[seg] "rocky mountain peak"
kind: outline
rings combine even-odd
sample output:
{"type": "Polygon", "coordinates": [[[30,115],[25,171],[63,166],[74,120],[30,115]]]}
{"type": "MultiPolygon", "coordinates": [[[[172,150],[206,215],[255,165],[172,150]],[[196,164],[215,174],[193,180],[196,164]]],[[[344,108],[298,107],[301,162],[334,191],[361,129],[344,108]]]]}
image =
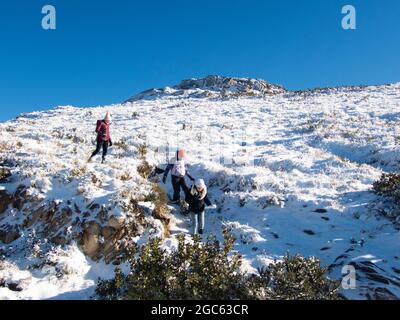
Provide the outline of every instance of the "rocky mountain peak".
{"type": "Polygon", "coordinates": [[[200,98],[223,98],[247,96],[262,96],[282,93],[287,92],[285,88],[281,86],[268,83],[264,80],[249,78],[244,78],[226,77],[215,75],[211,75],[204,78],[194,78],[181,81],[179,84],[172,87],[167,87],[160,89],[150,89],[136,95],[127,100],[126,102],[130,102],[140,100],[155,99],[165,97],[200,98]]]}

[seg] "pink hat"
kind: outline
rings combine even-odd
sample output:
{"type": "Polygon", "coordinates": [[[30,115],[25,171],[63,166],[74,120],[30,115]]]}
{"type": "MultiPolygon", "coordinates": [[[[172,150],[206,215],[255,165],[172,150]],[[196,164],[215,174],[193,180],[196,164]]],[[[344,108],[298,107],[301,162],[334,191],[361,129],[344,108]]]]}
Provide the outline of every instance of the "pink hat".
{"type": "Polygon", "coordinates": [[[177,151],[177,155],[178,159],[182,159],[186,157],[186,153],[185,150],[181,149],[177,151]]]}
{"type": "Polygon", "coordinates": [[[111,121],[111,119],[110,112],[107,112],[105,117],[104,120],[107,121],[111,121]]]}

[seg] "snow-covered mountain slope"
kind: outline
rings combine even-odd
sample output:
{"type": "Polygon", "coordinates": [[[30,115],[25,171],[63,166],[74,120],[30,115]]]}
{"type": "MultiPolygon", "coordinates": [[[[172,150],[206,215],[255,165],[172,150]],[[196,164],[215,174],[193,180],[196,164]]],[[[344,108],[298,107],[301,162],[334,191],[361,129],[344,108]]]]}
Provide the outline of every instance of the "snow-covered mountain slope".
{"type": "MultiPolygon", "coordinates": [[[[207,212],[206,233],[212,232],[221,238],[221,226],[229,226],[237,238],[236,247],[244,256],[243,270],[252,272],[289,252],[316,256],[328,267],[332,278],[341,279],[342,266],[351,264],[357,269],[357,286],[355,290],[341,290],[346,297],[359,299],[400,297],[400,235],[396,223],[380,216],[374,205],[381,200],[370,191],[373,184],[385,171],[400,171],[400,84],[359,88],[342,88],[301,92],[280,92],[252,97],[239,95],[234,98],[193,98],[187,91],[176,96],[167,94],[107,107],[87,108],[61,107],[50,111],[31,113],[0,125],[0,146],[3,165],[11,168],[12,176],[1,183],[2,193],[13,194],[21,183],[29,187],[26,196],[71,207],[71,221],[85,219],[102,223],[96,212],[86,208],[94,204],[104,205],[108,216],[131,218],[124,205],[132,194],[138,197],[149,193],[150,185],[135,172],[139,163],[138,146],[148,144],[147,161],[162,168],[178,146],[186,149],[192,174],[206,181],[212,201],[217,204],[219,210],[207,212]],[[115,144],[105,165],[85,162],[93,149],[94,129],[97,119],[101,119],[108,110],[113,118],[111,132],[115,144]]],[[[73,242],[62,248],[51,245],[52,230],[48,231],[49,242],[27,224],[14,241],[1,246],[0,275],[0,299],[11,298],[35,299],[42,298],[90,298],[97,278],[109,276],[114,266],[105,264],[103,259],[96,263],[82,254],[82,248],[73,242]]],[[[30,209],[14,203],[0,213],[0,226],[21,226],[30,209]]],[[[177,245],[175,237],[180,232],[189,233],[189,220],[175,211],[171,226],[171,237],[165,239],[165,246],[172,249],[177,245]]],[[[144,242],[148,236],[163,234],[162,224],[146,212],[142,229],[135,240],[144,242]]],[[[74,234],[82,222],[65,231],[74,234]]],[[[142,202],[142,206],[151,208],[151,203],[142,202]]],[[[165,187],[171,193],[169,182],[165,187]]]]}

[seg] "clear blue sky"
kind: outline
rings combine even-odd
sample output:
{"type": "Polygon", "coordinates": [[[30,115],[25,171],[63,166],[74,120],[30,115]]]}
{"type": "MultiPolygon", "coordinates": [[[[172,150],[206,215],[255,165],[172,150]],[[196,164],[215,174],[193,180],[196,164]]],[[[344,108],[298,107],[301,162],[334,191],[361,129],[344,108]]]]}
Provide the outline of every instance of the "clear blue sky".
{"type": "Polygon", "coordinates": [[[124,0],[103,1],[87,0],[12,0],[0,2],[0,121],[11,118],[22,112],[47,109],[59,105],[91,106],[121,102],[135,93],[149,88],[175,84],[184,78],[201,77],[211,74],[260,78],[283,85],[289,89],[300,89],[312,87],[363,84],[379,84],[400,81],[400,0],[241,0],[203,0],[199,1],[177,0],[142,1],[124,0]],[[44,31],[41,27],[41,7],[48,3],[57,8],[57,31],[44,31]],[[346,4],[353,4],[357,10],[357,31],[346,31],[341,28],[341,7],[346,4]]]}

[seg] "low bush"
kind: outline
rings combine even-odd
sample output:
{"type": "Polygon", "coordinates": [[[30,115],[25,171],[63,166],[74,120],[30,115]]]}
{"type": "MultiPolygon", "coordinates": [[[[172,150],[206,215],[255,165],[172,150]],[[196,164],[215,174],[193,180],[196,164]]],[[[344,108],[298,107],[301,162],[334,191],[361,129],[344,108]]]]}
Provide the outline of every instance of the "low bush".
{"type": "Polygon", "coordinates": [[[2,167],[0,167],[0,182],[2,183],[6,181],[7,181],[8,178],[12,175],[10,170],[6,168],[2,167]]]}
{"type": "Polygon", "coordinates": [[[87,168],[84,166],[80,167],[76,167],[71,170],[70,175],[72,177],[81,177],[85,175],[87,171],[87,168]]]}
{"type": "Polygon", "coordinates": [[[119,140],[115,142],[114,141],[113,146],[123,150],[123,151],[127,152],[129,149],[129,145],[123,140],[119,140]]]}
{"type": "Polygon", "coordinates": [[[132,179],[133,178],[130,173],[131,172],[126,171],[118,177],[121,181],[128,181],[132,179]]]}
{"type": "Polygon", "coordinates": [[[130,266],[130,272],[125,277],[118,268],[114,279],[106,281],[100,280],[96,290],[97,295],[102,299],[168,300],[173,299],[213,299],[220,300],[243,299],[339,299],[337,292],[339,286],[338,282],[332,281],[325,277],[326,269],[321,268],[319,261],[315,258],[306,259],[298,255],[291,257],[287,255],[282,262],[275,263],[266,268],[259,270],[259,274],[249,276],[238,270],[242,263],[240,254],[233,251],[235,240],[229,230],[224,230],[224,240],[222,244],[213,236],[209,236],[206,242],[202,243],[199,236],[195,236],[192,242],[186,242],[184,234],[178,236],[178,250],[168,253],[162,246],[162,240],[158,238],[152,239],[142,247],[134,247],[127,250],[126,259],[130,266]]]}
{"type": "Polygon", "coordinates": [[[394,200],[396,203],[400,204],[400,174],[392,173],[385,174],[387,173],[383,174],[380,180],[375,182],[373,185],[373,189],[375,193],[381,196],[388,197],[394,200]]]}
{"type": "Polygon", "coordinates": [[[139,158],[144,160],[144,158],[145,160],[148,152],[148,145],[144,143],[145,144],[140,144],[137,149],[139,156],[139,158]]]}
{"type": "Polygon", "coordinates": [[[153,166],[152,166],[147,162],[149,161],[143,160],[139,166],[137,167],[137,171],[139,175],[145,179],[148,179],[153,171],[154,170],[153,166]]]}
{"type": "Polygon", "coordinates": [[[341,282],[331,280],[326,277],[327,269],[321,267],[319,260],[315,257],[305,258],[300,255],[291,256],[287,254],[282,261],[270,264],[267,268],[258,269],[259,275],[250,277],[249,282],[249,292],[251,292],[253,298],[260,299],[289,300],[328,300],[341,299],[337,292],[341,282]]]}

